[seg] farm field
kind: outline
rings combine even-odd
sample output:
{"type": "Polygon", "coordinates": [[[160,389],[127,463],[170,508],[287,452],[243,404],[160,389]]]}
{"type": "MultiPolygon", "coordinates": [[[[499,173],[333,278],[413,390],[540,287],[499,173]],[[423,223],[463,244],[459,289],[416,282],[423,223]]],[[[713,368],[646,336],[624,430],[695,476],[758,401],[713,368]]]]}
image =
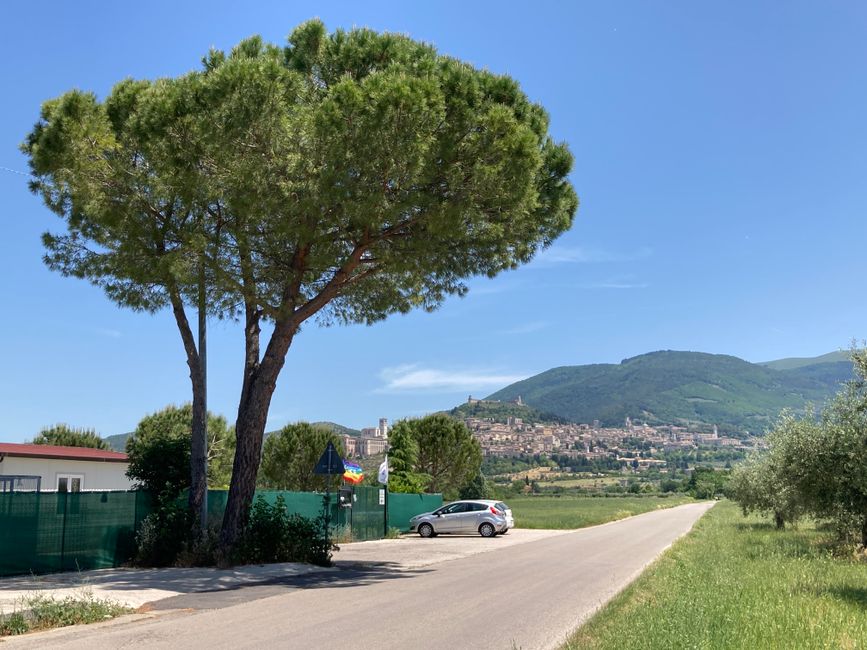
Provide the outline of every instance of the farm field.
{"type": "Polygon", "coordinates": [[[507,504],[512,508],[517,527],[524,528],[555,529],[565,529],[580,528],[604,523],[662,508],[667,508],[693,502],[691,497],[682,496],[660,497],[656,496],[636,497],[617,497],[524,496],[507,499],[507,504]]]}
{"type": "Polygon", "coordinates": [[[621,480],[625,481],[625,477],[613,476],[606,476],[595,478],[583,478],[548,480],[538,481],[539,487],[559,487],[564,488],[601,489],[607,486],[621,484],[621,480]]]}
{"type": "Polygon", "coordinates": [[[744,518],[735,504],[724,501],[705,514],[688,536],[680,540],[656,563],[579,630],[561,650],[624,648],[867,648],[867,561],[835,556],[829,545],[830,535],[811,524],[803,524],[796,530],[776,531],[767,520],[757,517],[744,518]]]}

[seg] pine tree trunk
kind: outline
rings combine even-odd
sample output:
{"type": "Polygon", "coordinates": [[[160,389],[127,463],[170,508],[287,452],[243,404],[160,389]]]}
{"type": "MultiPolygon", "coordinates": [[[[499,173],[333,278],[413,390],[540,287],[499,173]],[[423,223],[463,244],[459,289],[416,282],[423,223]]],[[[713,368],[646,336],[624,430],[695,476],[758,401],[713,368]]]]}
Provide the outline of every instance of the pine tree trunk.
{"type": "Polygon", "coordinates": [[[200,268],[198,292],[198,350],[196,367],[191,369],[191,377],[193,385],[190,468],[191,472],[191,481],[188,504],[192,515],[191,530],[193,538],[204,538],[207,528],[207,376],[206,325],[207,304],[206,299],[206,284],[204,262],[200,268]]]}
{"type": "Polygon", "coordinates": [[[206,462],[206,436],[205,432],[206,420],[205,374],[203,365],[188,321],[185,314],[179,290],[175,285],[169,285],[169,293],[173,312],[186,353],[193,393],[191,457],[190,465],[191,479],[188,501],[189,508],[194,517],[193,530],[194,534],[201,530],[199,522],[203,519],[201,512],[207,487],[206,462]]]}
{"type": "Polygon", "coordinates": [[[201,511],[204,506],[204,497],[207,489],[206,438],[206,420],[207,416],[204,395],[205,390],[203,374],[201,364],[197,364],[195,370],[191,368],[191,380],[193,388],[191,452],[190,461],[191,481],[188,499],[188,503],[192,518],[191,528],[195,538],[203,532],[201,523],[204,519],[201,511]]]}
{"type": "Polygon", "coordinates": [[[248,323],[248,336],[255,335],[256,339],[248,338],[248,354],[246,372],[236,426],[236,448],[231,483],[220,535],[220,549],[225,561],[230,561],[232,549],[240,538],[247,523],[256,485],[257,475],[261,460],[264,433],[270,404],[276,385],[276,381],[295,333],[295,326],[284,323],[277,323],[261,364],[256,361],[253,352],[258,350],[258,322],[248,323]]]}
{"type": "Polygon", "coordinates": [[[239,410],[236,426],[236,446],[231,483],[219,543],[226,558],[239,539],[246,525],[256,486],[256,481],[261,458],[264,431],[271,399],[275,386],[266,386],[257,381],[252,387],[250,398],[239,410]]]}

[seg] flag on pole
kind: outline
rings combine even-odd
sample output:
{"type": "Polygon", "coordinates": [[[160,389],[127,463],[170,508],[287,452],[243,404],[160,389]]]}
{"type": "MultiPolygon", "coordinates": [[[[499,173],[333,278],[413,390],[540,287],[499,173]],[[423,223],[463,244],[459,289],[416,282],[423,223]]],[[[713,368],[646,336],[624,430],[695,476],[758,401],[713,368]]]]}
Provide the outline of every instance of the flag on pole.
{"type": "Polygon", "coordinates": [[[344,460],[343,462],[345,470],[343,477],[347,482],[354,484],[358,484],[362,482],[364,476],[362,467],[349,461],[344,460]]]}
{"type": "Polygon", "coordinates": [[[386,455],[384,462],[380,466],[378,472],[378,479],[379,483],[386,485],[388,484],[389,470],[388,462],[388,458],[386,455]]]}

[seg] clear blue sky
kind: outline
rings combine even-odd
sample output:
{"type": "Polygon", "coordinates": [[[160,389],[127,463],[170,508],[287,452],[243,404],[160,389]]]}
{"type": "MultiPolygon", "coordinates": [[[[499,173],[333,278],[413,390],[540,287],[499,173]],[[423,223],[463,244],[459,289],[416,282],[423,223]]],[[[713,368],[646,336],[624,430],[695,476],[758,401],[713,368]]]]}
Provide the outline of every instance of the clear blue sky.
{"type": "MultiPolygon", "coordinates": [[[[17,146],[37,118],[40,102],[75,87],[105,95],[120,78],[178,75],[196,66],[209,47],[227,48],[255,32],[279,44],[296,24],[318,15],[329,28],[360,26],[400,32],[435,44],[440,51],[517,79],[531,98],[549,109],[554,138],[568,142],[576,160],[572,179],[582,201],[574,228],[533,264],[495,279],[474,281],[468,297],[450,300],[435,314],[415,313],[375,325],[303,330],[290,352],[271,407],[270,429],[298,419],[327,419],[357,427],[454,406],[469,394],[484,396],[510,382],[559,365],[610,362],[661,348],[734,354],[751,361],[826,353],[865,336],[867,219],[867,8],[863,3],[753,2],[718,3],[674,2],[179,2],[144,3],[50,2],[7,5],[0,30],[4,99],[0,105],[0,167],[25,170],[17,146]]],[[[103,436],[130,431],[144,414],[191,398],[180,338],[168,314],[150,316],[119,309],[88,283],[51,274],[41,263],[40,232],[62,225],[26,188],[26,177],[0,169],[3,253],[0,257],[0,441],[30,440],[43,426],[58,422],[96,428],[103,436]]],[[[234,421],[242,366],[241,330],[233,323],[213,323],[210,340],[210,408],[234,421]]]]}

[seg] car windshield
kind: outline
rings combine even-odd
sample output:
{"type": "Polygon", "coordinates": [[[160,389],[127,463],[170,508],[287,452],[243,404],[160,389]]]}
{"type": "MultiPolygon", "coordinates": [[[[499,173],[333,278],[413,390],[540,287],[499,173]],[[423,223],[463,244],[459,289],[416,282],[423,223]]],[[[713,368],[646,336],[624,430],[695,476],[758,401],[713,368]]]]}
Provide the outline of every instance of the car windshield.
{"type": "Polygon", "coordinates": [[[505,504],[501,502],[497,502],[494,506],[496,508],[504,512],[508,510],[509,510],[508,506],[505,504]]]}

